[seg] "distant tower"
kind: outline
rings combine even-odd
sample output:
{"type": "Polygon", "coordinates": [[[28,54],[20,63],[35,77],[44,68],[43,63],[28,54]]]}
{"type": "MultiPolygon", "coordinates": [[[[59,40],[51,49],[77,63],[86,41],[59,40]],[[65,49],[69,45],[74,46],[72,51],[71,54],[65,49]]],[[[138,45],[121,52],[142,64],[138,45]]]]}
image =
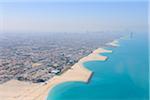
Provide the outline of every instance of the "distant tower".
{"type": "Polygon", "coordinates": [[[130,33],[130,38],[133,38],[133,32],[130,33]]]}

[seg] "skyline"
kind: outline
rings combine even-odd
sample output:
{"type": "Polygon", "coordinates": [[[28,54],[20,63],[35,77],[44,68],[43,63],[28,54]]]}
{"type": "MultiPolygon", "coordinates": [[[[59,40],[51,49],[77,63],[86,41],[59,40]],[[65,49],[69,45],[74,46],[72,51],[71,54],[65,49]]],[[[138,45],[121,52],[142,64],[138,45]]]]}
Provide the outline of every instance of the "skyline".
{"type": "Polygon", "coordinates": [[[127,30],[136,31],[147,30],[148,28],[148,4],[145,2],[100,2],[98,3],[94,2],[90,3],[88,2],[68,3],[64,2],[64,3],[57,2],[53,3],[41,2],[29,2],[23,3],[19,2],[15,2],[13,3],[1,3],[1,14],[2,16],[0,18],[2,22],[0,26],[1,26],[0,31],[3,32],[75,32],[96,31],[120,31],[127,30]]]}

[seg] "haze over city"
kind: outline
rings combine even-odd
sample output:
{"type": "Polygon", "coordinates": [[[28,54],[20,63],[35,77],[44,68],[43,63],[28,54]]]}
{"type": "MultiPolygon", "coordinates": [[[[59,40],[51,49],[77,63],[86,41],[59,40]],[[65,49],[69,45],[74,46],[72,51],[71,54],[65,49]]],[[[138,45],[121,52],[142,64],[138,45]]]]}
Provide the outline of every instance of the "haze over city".
{"type": "Polygon", "coordinates": [[[0,4],[1,10],[0,9],[1,17],[0,15],[1,22],[0,26],[1,24],[0,31],[3,32],[75,32],[96,31],[128,31],[126,30],[135,31],[141,31],[146,29],[147,28],[148,20],[148,9],[147,11],[148,6],[147,2],[142,2],[139,0],[138,1],[134,0],[129,1],[119,2],[119,0],[110,0],[112,2],[107,2],[108,0],[104,1],[102,0],[98,2],[98,0],[86,2],[78,0],[79,1],[70,1],[70,2],[66,0],[60,2],[54,1],[49,1],[37,2],[32,1],[32,0],[28,2],[26,1],[18,2],[14,0],[10,2],[8,0],[0,4]]]}

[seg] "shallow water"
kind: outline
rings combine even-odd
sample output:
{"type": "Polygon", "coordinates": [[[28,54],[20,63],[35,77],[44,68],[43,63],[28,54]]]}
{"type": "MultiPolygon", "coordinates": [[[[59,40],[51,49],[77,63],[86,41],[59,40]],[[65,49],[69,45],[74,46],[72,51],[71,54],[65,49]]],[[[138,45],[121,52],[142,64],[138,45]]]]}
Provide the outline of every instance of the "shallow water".
{"type": "Polygon", "coordinates": [[[112,54],[107,53],[101,55],[109,56],[108,57],[110,58],[106,61],[95,61],[85,62],[84,65],[90,70],[94,72],[94,74],[91,80],[88,84],[80,82],[68,82],[58,85],[50,92],[48,97],[47,100],[148,100],[149,94],[149,82],[148,84],[149,79],[148,74],[149,70],[148,55],[148,41],[147,34],[145,33],[135,33],[132,38],[127,38],[119,41],[120,45],[119,47],[115,48],[107,48],[113,50],[112,54]]]}

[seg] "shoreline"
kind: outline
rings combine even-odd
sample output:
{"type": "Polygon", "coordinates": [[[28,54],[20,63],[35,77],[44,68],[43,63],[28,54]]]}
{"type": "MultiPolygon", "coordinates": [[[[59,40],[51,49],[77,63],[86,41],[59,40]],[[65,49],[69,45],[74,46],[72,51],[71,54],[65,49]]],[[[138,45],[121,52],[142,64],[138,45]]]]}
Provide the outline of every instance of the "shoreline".
{"type": "Polygon", "coordinates": [[[55,76],[51,79],[48,81],[44,83],[37,84],[25,82],[23,82],[16,80],[11,80],[1,85],[0,86],[0,98],[4,100],[41,100],[45,99],[46,100],[49,93],[53,88],[54,87],[59,84],[66,82],[79,81],[87,83],[89,82],[91,77],[92,77],[93,72],[89,70],[85,67],[84,67],[83,63],[90,61],[94,61],[96,60],[100,61],[104,61],[108,58],[105,56],[99,55],[102,53],[112,53],[112,51],[111,50],[107,50],[102,48],[95,49],[92,53],[87,56],[82,58],[69,69],[65,72],[59,76],[55,76]]]}
{"type": "Polygon", "coordinates": [[[113,40],[112,42],[106,43],[106,45],[116,47],[121,46],[119,44],[119,40],[115,39],[117,40],[113,40]]]}

